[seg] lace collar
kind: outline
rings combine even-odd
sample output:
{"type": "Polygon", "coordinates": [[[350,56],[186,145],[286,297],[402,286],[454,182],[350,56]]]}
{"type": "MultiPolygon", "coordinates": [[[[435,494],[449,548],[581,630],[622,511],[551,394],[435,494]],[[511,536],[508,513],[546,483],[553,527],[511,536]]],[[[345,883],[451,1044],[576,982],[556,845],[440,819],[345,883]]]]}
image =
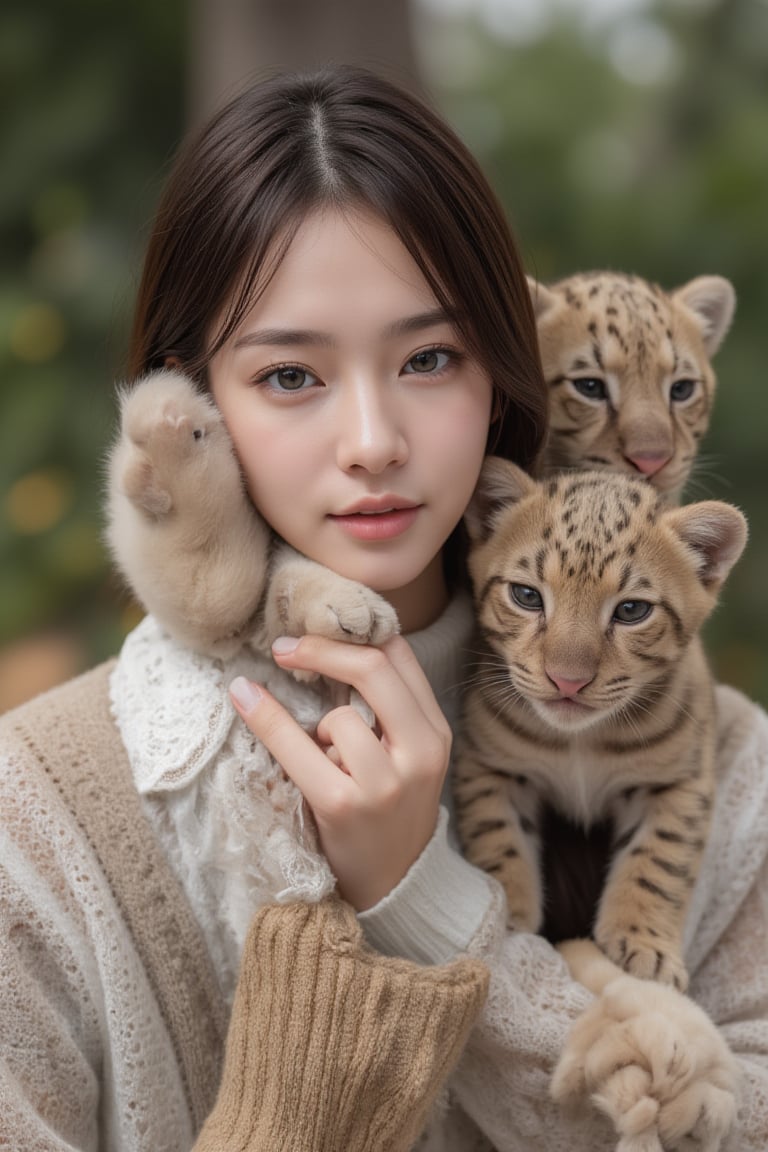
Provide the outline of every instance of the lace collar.
{"type": "MultiPolygon", "coordinates": [[[[319,694],[306,684],[298,684],[267,657],[245,651],[226,661],[203,656],[177,643],[150,614],[126,638],[111,677],[110,689],[113,714],[124,743],[139,793],[173,791],[187,786],[220,752],[234,724],[242,724],[228,697],[228,684],[240,673],[265,684],[290,710],[300,723],[313,727],[323,703],[319,694]]],[[[472,609],[467,595],[455,596],[435,624],[408,637],[450,721],[455,699],[458,693],[472,627],[472,609]]]]}
{"type": "Polygon", "coordinates": [[[173,791],[185,787],[218,756],[233,727],[243,725],[228,696],[228,686],[236,675],[245,675],[266,685],[292,712],[300,723],[315,725],[321,705],[319,694],[306,684],[298,684],[267,657],[245,651],[226,661],[202,655],[176,642],[150,614],[126,638],[111,677],[110,689],[113,714],[124,743],[139,793],[173,791]]]}

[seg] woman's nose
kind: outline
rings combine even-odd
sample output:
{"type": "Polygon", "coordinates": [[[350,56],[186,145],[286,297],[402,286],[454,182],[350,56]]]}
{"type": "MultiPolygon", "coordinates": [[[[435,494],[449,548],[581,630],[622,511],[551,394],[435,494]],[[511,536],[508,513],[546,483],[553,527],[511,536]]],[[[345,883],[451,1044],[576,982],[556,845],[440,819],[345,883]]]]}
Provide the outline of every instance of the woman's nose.
{"type": "Polygon", "coordinates": [[[337,463],[342,470],[360,468],[375,474],[383,472],[389,467],[402,464],[407,456],[407,441],[394,397],[387,397],[381,384],[371,380],[357,381],[344,391],[338,415],[337,463]]]}

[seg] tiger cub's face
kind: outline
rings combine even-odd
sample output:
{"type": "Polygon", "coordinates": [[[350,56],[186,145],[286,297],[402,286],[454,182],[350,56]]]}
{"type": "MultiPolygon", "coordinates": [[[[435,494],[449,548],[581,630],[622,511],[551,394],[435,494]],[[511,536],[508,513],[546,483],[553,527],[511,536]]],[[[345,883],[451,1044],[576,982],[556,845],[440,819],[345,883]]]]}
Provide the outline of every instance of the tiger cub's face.
{"type": "Polygon", "coordinates": [[[693,465],[700,441],[708,428],[716,381],[710,362],[729,328],[736,304],[732,285],[720,276],[700,276],[670,294],[635,276],[598,272],[572,276],[548,287],[528,279],[537,320],[544,374],[550,388],[551,420],[544,465],[547,472],[565,469],[608,469],[644,478],[670,501],[678,500],[693,465]]]}
{"type": "Polygon", "coordinates": [[[665,689],[684,650],[714,606],[719,587],[744,547],[747,526],[740,511],[715,500],[671,509],[647,483],[615,473],[567,473],[537,483],[510,462],[489,457],[465,519],[472,543],[469,560],[480,629],[500,661],[497,702],[523,700],[551,730],[573,732],[646,711],[665,689]]]}

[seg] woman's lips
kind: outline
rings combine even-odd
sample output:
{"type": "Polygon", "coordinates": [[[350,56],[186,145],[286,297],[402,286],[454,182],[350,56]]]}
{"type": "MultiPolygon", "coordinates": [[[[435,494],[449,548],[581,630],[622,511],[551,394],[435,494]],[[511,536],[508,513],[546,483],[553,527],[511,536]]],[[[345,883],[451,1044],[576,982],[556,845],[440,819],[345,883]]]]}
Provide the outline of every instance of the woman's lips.
{"type": "Polygon", "coordinates": [[[328,518],[346,533],[354,538],[366,541],[384,541],[396,538],[412,526],[418,515],[421,506],[416,505],[399,508],[384,508],[380,510],[360,510],[339,515],[333,515],[328,518]]]}

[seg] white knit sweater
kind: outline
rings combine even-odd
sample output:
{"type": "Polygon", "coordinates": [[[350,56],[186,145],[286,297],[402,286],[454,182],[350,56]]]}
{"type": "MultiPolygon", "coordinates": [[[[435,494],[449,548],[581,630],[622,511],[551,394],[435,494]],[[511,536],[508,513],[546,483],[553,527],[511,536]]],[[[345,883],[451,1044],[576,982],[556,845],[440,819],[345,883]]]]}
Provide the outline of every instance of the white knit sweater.
{"type": "MultiPolygon", "coordinates": [[[[266,685],[304,727],[313,730],[327,705],[320,685],[301,684],[266,658],[247,651],[225,661],[207,659],[180,646],[148,616],[127,639],[112,677],[113,710],[146,811],[200,921],[227,1001],[234,993],[241,949],[254,911],[266,901],[319,900],[334,888],[335,880],[324,858],[313,850],[315,840],[300,794],[238,717],[228,697],[227,686],[240,673],[266,685]]],[[[409,637],[449,720],[455,720],[466,652],[472,637],[472,615],[468,599],[458,596],[430,628],[409,637]]]]}
{"type": "MultiPolygon", "coordinates": [[[[171,1044],[128,934],[82,834],[39,779],[25,780],[11,759],[3,763],[4,805],[0,816],[0,1145],[43,1152],[101,1149],[105,1152],[182,1152],[192,1146],[192,1129],[171,1044]],[[26,845],[41,834],[50,850],[42,867],[26,845]],[[33,966],[19,961],[32,946],[39,960],[33,966]]],[[[440,962],[466,951],[485,957],[493,972],[490,998],[424,1144],[433,1152],[474,1152],[492,1145],[501,1152],[613,1152],[615,1142],[604,1120],[565,1118],[548,1097],[549,1078],[572,1022],[590,1000],[589,993],[569,979],[559,955],[538,937],[506,933],[500,889],[461,858],[448,839],[445,810],[431,843],[395,891],[360,918],[368,935],[381,950],[426,962],[440,962]]],[[[242,855],[249,835],[247,795],[231,775],[223,803],[238,799],[245,837],[223,837],[215,779],[243,753],[225,686],[235,670],[195,658],[169,644],[149,620],[127,643],[112,679],[113,706],[146,808],[202,926],[225,997],[232,990],[240,936],[256,902],[268,891],[306,897],[321,893],[330,879],[310,852],[293,854],[272,827],[276,861],[242,855]]],[[[766,1152],[768,1137],[768,717],[736,692],[719,689],[720,779],[712,834],[689,918],[686,957],[692,976],[691,993],[716,1021],[742,1064],[746,1083],[739,1128],[727,1145],[728,1152],[766,1152]]],[[[466,608],[456,601],[437,625],[411,639],[445,709],[452,711],[471,626],[466,608]]],[[[310,690],[289,686],[313,710],[310,690]]]]}
{"type": "MultiPolygon", "coordinates": [[[[565,1116],[548,1098],[548,1083],[572,1022],[592,997],[571,980],[558,954],[539,936],[506,933],[498,890],[454,852],[446,840],[444,819],[435,837],[400,885],[373,909],[360,916],[370,940],[381,951],[424,962],[439,962],[464,950],[484,958],[492,969],[491,993],[484,1013],[472,1034],[451,1085],[451,1097],[500,1152],[609,1152],[617,1142],[598,1118],[565,1116]]],[[[739,693],[722,685],[716,691],[718,715],[718,788],[711,833],[687,921],[685,959],[691,978],[689,994],[716,1023],[739,1062],[744,1082],[738,1126],[723,1146],[723,1152],[766,1152],[768,1148],[768,716],[739,693]]],[[[428,1147],[431,1152],[452,1152],[477,1147],[466,1134],[455,1139],[457,1119],[453,1112],[428,1147]]]]}

